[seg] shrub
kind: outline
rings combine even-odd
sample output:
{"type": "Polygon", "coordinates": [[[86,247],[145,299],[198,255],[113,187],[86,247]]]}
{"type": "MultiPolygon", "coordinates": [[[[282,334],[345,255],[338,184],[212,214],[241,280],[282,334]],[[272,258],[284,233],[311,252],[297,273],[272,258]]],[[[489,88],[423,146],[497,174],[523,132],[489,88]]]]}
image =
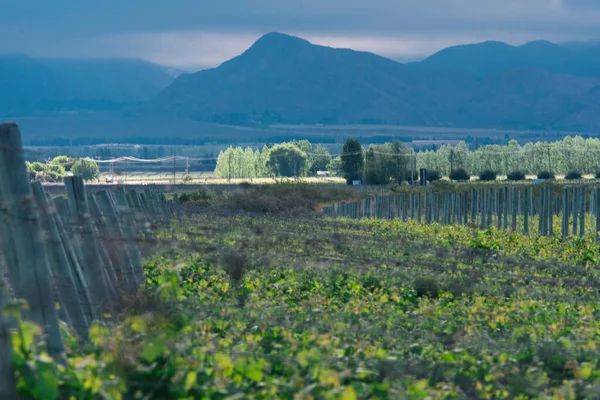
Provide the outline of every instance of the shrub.
{"type": "Polygon", "coordinates": [[[454,186],[453,185],[451,181],[445,180],[440,179],[431,183],[436,190],[441,191],[447,191],[452,190],[454,186]]]}
{"type": "Polygon", "coordinates": [[[451,180],[460,181],[467,181],[470,179],[470,175],[467,173],[465,169],[461,168],[458,168],[451,172],[450,177],[451,180]]]}
{"type": "Polygon", "coordinates": [[[205,204],[209,203],[217,198],[217,194],[215,192],[209,191],[203,189],[195,192],[184,193],[180,195],[179,199],[182,204],[190,202],[205,204]]]}
{"type": "Polygon", "coordinates": [[[415,171],[414,175],[410,172],[412,171],[407,171],[405,175],[405,181],[412,185],[413,183],[416,184],[419,182],[419,174],[415,171]]]}
{"type": "Polygon", "coordinates": [[[438,171],[432,170],[428,170],[427,173],[427,181],[429,182],[433,182],[441,179],[441,175],[438,171]]]}
{"type": "Polygon", "coordinates": [[[573,171],[568,172],[566,176],[565,177],[566,180],[577,180],[582,178],[582,174],[577,171],[573,170],[573,171]]]}
{"type": "Polygon", "coordinates": [[[420,277],[415,280],[414,284],[414,288],[417,293],[417,297],[422,297],[429,296],[427,297],[437,298],[438,294],[440,290],[440,285],[436,278],[432,277],[420,277]]]}
{"type": "Polygon", "coordinates": [[[513,171],[507,174],[507,179],[511,181],[520,181],[525,180],[525,173],[521,171],[513,171]]]}
{"type": "Polygon", "coordinates": [[[497,173],[491,170],[485,170],[480,174],[479,179],[482,181],[495,181],[497,178],[497,173]]]}
{"type": "Polygon", "coordinates": [[[93,180],[98,179],[99,175],[99,168],[96,162],[92,160],[84,159],[79,159],[75,161],[71,168],[71,172],[75,175],[81,176],[82,180],[93,180]]]}
{"type": "Polygon", "coordinates": [[[537,178],[546,180],[553,179],[555,178],[555,174],[553,172],[547,171],[542,171],[537,174],[537,178]]]}

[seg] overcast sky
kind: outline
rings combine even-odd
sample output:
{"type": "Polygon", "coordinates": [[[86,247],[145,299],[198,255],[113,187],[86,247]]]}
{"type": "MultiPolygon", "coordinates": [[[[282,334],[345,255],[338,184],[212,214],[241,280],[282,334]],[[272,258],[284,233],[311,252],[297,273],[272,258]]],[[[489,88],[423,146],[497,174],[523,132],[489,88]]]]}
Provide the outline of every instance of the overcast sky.
{"type": "Polygon", "coordinates": [[[400,60],[421,58],[450,45],[498,39],[516,45],[532,40],[544,39],[556,42],[600,40],[600,0],[281,0],[0,0],[0,53],[23,53],[43,57],[118,57],[139,58],[162,64],[190,70],[214,66],[242,52],[264,33],[275,31],[301,36],[317,44],[366,50],[400,60]]]}

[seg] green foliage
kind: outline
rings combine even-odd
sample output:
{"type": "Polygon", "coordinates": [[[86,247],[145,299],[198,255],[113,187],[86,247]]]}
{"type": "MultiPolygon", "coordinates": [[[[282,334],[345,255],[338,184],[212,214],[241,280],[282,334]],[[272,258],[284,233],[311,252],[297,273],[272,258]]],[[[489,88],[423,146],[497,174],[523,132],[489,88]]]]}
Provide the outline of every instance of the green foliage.
{"type": "Polygon", "coordinates": [[[574,171],[568,171],[570,172],[566,174],[565,179],[568,180],[578,180],[582,178],[582,174],[577,171],[573,170],[574,171]]]}
{"type": "Polygon", "coordinates": [[[451,180],[458,181],[466,181],[470,179],[470,175],[462,168],[458,168],[451,172],[449,176],[451,180]]]}
{"type": "Polygon", "coordinates": [[[437,298],[440,290],[441,290],[440,285],[436,278],[432,277],[424,276],[426,277],[420,277],[416,279],[414,284],[414,288],[417,294],[417,296],[422,297],[426,296],[428,297],[437,298]]]}
{"type": "Polygon", "coordinates": [[[99,175],[99,168],[96,162],[86,159],[77,159],[73,164],[71,168],[72,175],[81,176],[85,180],[94,180],[98,179],[99,175]]]}
{"type": "Polygon", "coordinates": [[[179,201],[183,204],[192,202],[198,204],[209,204],[218,198],[218,195],[214,192],[202,189],[197,191],[193,192],[182,193],[179,197],[179,201]]]}
{"type": "MultiPolygon", "coordinates": [[[[596,267],[600,252],[594,237],[563,240],[556,237],[525,235],[493,229],[481,231],[464,226],[445,226],[370,219],[357,221],[322,218],[255,218],[208,213],[197,215],[183,227],[156,232],[157,239],[183,241],[186,251],[170,250],[145,262],[146,282],[135,305],[109,324],[93,323],[88,343],[81,344],[65,329],[67,369],[46,357],[37,326],[22,322],[12,336],[20,398],[35,399],[70,398],[83,399],[215,399],[238,398],[275,399],[309,398],[322,399],[454,399],[597,398],[600,381],[597,317],[600,313],[599,272],[596,267]]],[[[301,185],[273,185],[260,191],[278,196],[301,185]]]]}
{"type": "Polygon", "coordinates": [[[537,178],[540,179],[548,180],[551,179],[555,179],[555,175],[553,172],[547,171],[542,171],[537,174],[537,178]]]}
{"type": "Polygon", "coordinates": [[[429,182],[433,182],[441,179],[441,175],[438,171],[432,170],[427,170],[427,181],[429,182]]]}
{"type": "Polygon", "coordinates": [[[342,173],[348,184],[352,184],[352,181],[361,180],[362,178],[364,167],[364,155],[362,146],[357,138],[348,137],[344,143],[341,155],[341,167],[342,173]]]}
{"type": "Polygon", "coordinates": [[[527,174],[534,174],[540,171],[552,170],[560,174],[565,174],[572,170],[576,170],[583,174],[597,172],[600,168],[600,140],[596,138],[585,139],[579,136],[573,137],[566,136],[562,141],[527,143],[522,146],[513,139],[506,146],[498,145],[481,146],[469,152],[464,143],[456,145],[441,145],[438,150],[421,151],[417,155],[417,167],[437,170],[446,175],[450,174],[451,164],[456,168],[463,168],[477,175],[486,170],[493,170],[500,174],[507,174],[512,171],[519,170],[527,174]]]}
{"type": "Polygon", "coordinates": [[[70,171],[75,159],[69,157],[65,155],[60,155],[62,156],[57,156],[50,161],[50,164],[57,165],[63,167],[65,171],[70,171]]]}
{"type": "Polygon", "coordinates": [[[310,158],[312,159],[311,163],[310,172],[309,170],[310,175],[316,175],[317,171],[327,171],[329,166],[332,161],[332,158],[330,154],[327,150],[322,144],[318,144],[315,149],[310,158]]]}
{"type": "Polygon", "coordinates": [[[479,177],[479,180],[484,181],[494,181],[497,179],[497,175],[496,172],[490,170],[486,170],[482,172],[479,177]]]}
{"type": "Polygon", "coordinates": [[[232,193],[225,201],[224,205],[232,209],[255,213],[281,214],[290,215],[309,215],[318,209],[319,204],[335,201],[357,198],[364,195],[345,186],[337,187],[324,187],[319,185],[283,183],[260,186],[254,186],[246,190],[232,193]]]}
{"type": "Polygon", "coordinates": [[[26,166],[30,180],[39,180],[45,182],[62,182],[64,178],[66,172],[64,166],[57,164],[53,163],[43,164],[39,162],[34,162],[32,163],[26,162],[26,166]]]}
{"type": "Polygon", "coordinates": [[[341,157],[339,156],[330,161],[330,163],[328,164],[326,169],[331,173],[336,176],[342,176],[343,174],[341,157]]]}
{"type": "Polygon", "coordinates": [[[303,176],[305,172],[308,161],[308,157],[306,153],[296,146],[288,143],[275,145],[270,152],[269,166],[276,176],[290,177],[297,176],[303,176]]]}
{"type": "Polygon", "coordinates": [[[507,174],[507,179],[511,181],[521,181],[525,180],[526,176],[524,175],[526,174],[521,171],[513,171],[507,174]]]}
{"type": "Polygon", "coordinates": [[[392,182],[401,183],[406,177],[409,172],[410,151],[399,141],[393,141],[395,142],[378,145],[371,145],[366,153],[365,170],[365,183],[372,185],[378,185],[387,184],[392,182]]]}

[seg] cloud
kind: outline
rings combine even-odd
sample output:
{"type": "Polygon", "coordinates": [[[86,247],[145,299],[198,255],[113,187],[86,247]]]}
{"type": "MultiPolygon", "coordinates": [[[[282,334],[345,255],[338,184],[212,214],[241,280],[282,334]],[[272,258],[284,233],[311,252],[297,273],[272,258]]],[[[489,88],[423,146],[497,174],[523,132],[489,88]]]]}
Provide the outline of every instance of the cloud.
{"type": "Polygon", "coordinates": [[[530,40],[545,39],[556,41],[600,39],[600,1],[589,0],[347,0],[341,4],[338,0],[221,0],[217,1],[197,0],[62,0],[51,2],[44,0],[0,0],[0,52],[21,52],[44,56],[75,57],[135,57],[186,68],[213,66],[240,53],[262,34],[271,31],[279,31],[298,35],[320,44],[371,51],[395,58],[411,58],[424,56],[449,45],[495,39],[517,44],[530,40]]]}

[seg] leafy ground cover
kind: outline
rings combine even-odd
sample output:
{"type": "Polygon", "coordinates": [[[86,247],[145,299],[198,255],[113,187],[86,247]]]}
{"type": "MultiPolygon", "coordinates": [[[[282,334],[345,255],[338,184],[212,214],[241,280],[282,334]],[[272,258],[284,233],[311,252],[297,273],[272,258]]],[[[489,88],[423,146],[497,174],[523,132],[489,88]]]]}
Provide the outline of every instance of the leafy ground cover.
{"type": "Polygon", "coordinates": [[[66,331],[69,369],[51,362],[34,339],[35,327],[24,323],[14,338],[20,393],[36,398],[210,399],[258,398],[339,399],[387,398],[392,399],[515,398],[600,399],[600,322],[600,274],[598,270],[600,247],[590,239],[531,237],[494,230],[480,231],[465,227],[427,226],[396,221],[327,219],[315,217],[271,217],[199,213],[174,230],[159,232],[156,242],[170,248],[146,263],[147,282],[143,293],[115,323],[95,324],[89,344],[81,345],[66,331]]]}

